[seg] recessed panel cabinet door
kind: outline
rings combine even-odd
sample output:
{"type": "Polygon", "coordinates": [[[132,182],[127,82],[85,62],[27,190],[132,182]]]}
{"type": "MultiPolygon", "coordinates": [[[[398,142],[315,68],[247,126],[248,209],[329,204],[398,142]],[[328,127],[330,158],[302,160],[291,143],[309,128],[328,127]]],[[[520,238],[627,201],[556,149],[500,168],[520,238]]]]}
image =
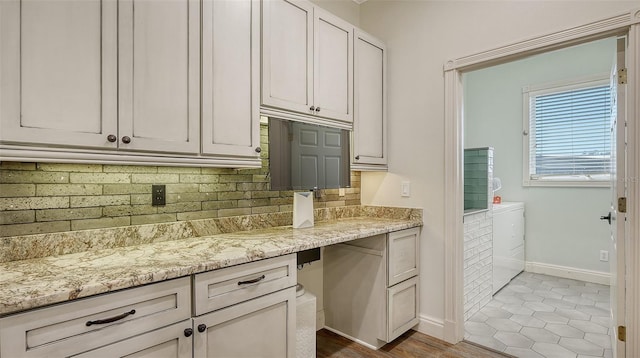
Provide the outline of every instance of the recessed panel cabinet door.
{"type": "Polygon", "coordinates": [[[236,0],[232,1],[206,0],[203,2],[202,81],[202,151],[206,154],[212,154],[259,158],[260,135],[259,130],[260,37],[260,2],[256,0],[236,0]]]}
{"type": "Polygon", "coordinates": [[[314,102],[316,114],[320,116],[351,122],[353,118],[352,97],[353,89],[353,25],[352,25],[329,13],[315,8],[314,27],[315,32],[314,45],[314,102]]]}
{"type": "Polygon", "coordinates": [[[385,75],[386,57],[385,46],[380,41],[361,31],[356,30],[355,34],[354,67],[354,108],[354,146],[353,150],[354,158],[353,162],[354,166],[361,164],[387,165],[386,110],[386,80],[385,75]]]}
{"type": "Polygon", "coordinates": [[[313,104],[313,9],[313,5],[307,1],[284,0],[264,0],[263,4],[262,21],[262,44],[263,48],[262,59],[262,104],[303,113],[314,114],[310,109],[313,104]]]}
{"type": "Polygon", "coordinates": [[[113,1],[87,0],[83,1],[71,0],[48,1],[34,0],[1,0],[0,8],[0,141],[12,142],[107,148],[115,148],[118,144],[107,140],[108,135],[117,135],[117,3],[113,1]]]}
{"type": "Polygon", "coordinates": [[[199,152],[200,72],[200,2],[196,0],[168,0],[160,1],[138,0],[121,0],[119,5],[119,91],[120,149],[194,153],[199,152]]]}

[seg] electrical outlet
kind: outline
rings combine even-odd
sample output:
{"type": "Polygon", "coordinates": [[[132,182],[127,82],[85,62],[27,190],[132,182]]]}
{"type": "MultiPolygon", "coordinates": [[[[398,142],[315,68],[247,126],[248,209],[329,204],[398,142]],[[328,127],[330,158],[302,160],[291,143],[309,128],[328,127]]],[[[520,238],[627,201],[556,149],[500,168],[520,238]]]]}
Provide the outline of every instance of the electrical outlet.
{"type": "Polygon", "coordinates": [[[410,197],[410,182],[408,181],[403,181],[401,184],[401,196],[404,197],[410,197]]]}
{"type": "Polygon", "coordinates": [[[341,197],[345,196],[345,188],[339,188],[338,194],[340,198],[341,197]]]}
{"type": "Polygon", "coordinates": [[[605,250],[601,250],[600,253],[600,261],[604,261],[605,262],[609,261],[609,252],[605,250]]]}
{"type": "Polygon", "coordinates": [[[152,185],[152,206],[162,206],[166,205],[166,185],[152,185]]]}

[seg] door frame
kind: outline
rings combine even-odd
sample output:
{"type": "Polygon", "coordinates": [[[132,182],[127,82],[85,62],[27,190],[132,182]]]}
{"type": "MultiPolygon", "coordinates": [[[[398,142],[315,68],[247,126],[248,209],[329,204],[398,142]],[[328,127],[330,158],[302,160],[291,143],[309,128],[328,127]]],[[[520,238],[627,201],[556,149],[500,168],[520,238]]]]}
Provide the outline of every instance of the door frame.
{"type": "Polygon", "coordinates": [[[640,238],[640,200],[632,200],[640,196],[640,164],[635,161],[640,158],[640,123],[637,117],[640,113],[640,64],[640,9],[633,9],[628,12],[570,29],[447,61],[444,65],[445,89],[445,196],[445,296],[444,338],[447,342],[456,343],[464,338],[463,299],[463,142],[463,92],[462,77],[463,73],[508,62],[528,56],[616,35],[626,35],[628,39],[627,58],[627,100],[625,105],[628,135],[627,168],[625,179],[628,184],[627,216],[628,228],[624,239],[626,248],[626,325],[627,335],[626,348],[627,356],[640,355],[640,308],[629,303],[640,301],[640,245],[635,238],[640,238]]]}

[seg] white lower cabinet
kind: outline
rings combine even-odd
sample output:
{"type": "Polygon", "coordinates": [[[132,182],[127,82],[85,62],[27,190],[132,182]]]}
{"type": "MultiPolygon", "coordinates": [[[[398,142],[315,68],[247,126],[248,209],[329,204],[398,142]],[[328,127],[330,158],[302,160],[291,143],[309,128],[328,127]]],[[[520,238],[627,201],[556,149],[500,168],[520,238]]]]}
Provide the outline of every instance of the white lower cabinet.
{"type": "Polygon", "coordinates": [[[419,320],[419,284],[418,247],[419,229],[415,228],[329,246],[325,248],[323,268],[324,274],[324,297],[325,325],[330,330],[376,349],[393,340],[417,324],[419,320]]]}

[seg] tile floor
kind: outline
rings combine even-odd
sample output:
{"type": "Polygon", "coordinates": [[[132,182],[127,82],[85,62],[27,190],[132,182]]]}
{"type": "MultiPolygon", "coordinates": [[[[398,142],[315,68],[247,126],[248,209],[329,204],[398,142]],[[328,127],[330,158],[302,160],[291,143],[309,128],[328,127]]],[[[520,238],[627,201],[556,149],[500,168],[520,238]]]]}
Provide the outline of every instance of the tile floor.
{"type": "Polygon", "coordinates": [[[510,283],[497,293],[489,303],[465,323],[465,339],[469,341],[519,357],[526,358],[530,357],[561,358],[611,357],[611,342],[609,334],[610,316],[610,305],[609,286],[538,274],[523,272],[514,278],[510,283]]]}

